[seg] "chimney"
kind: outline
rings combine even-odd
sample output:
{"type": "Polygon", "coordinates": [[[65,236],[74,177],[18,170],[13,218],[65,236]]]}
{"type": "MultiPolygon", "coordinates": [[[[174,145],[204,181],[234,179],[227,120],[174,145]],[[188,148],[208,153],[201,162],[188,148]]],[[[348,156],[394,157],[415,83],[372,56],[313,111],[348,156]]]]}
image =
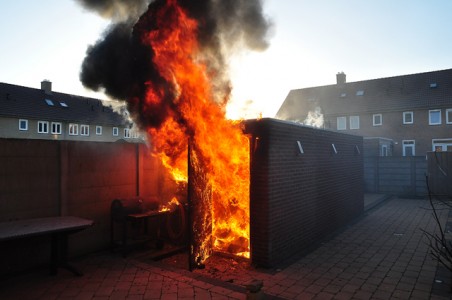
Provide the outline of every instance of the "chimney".
{"type": "Polygon", "coordinates": [[[337,84],[340,85],[345,84],[346,82],[346,74],[344,72],[340,72],[336,74],[337,84]]]}
{"type": "Polygon", "coordinates": [[[48,80],[47,81],[46,79],[41,82],[41,89],[45,91],[46,94],[52,94],[52,82],[48,80]]]}

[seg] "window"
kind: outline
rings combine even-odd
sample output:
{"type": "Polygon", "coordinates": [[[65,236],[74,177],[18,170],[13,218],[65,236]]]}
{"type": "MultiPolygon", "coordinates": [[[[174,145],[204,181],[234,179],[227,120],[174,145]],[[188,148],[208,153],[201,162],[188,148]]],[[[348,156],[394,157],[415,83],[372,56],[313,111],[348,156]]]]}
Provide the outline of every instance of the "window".
{"type": "Polygon", "coordinates": [[[19,119],[19,130],[24,131],[28,130],[28,120],[24,119],[19,119]]]}
{"type": "Polygon", "coordinates": [[[51,133],[54,134],[62,134],[62,123],[58,122],[52,122],[51,125],[51,133]]]}
{"type": "Polygon", "coordinates": [[[402,141],[403,149],[403,156],[414,156],[415,154],[415,141],[413,140],[404,140],[402,141]]]}
{"type": "Polygon", "coordinates": [[[432,139],[432,150],[437,152],[446,151],[452,151],[452,139],[432,139]]]}
{"type": "Polygon", "coordinates": [[[374,114],[373,117],[373,126],[378,126],[382,125],[382,114],[374,114]]]}
{"type": "Polygon", "coordinates": [[[350,129],[359,129],[359,116],[350,116],[350,129]]]}
{"type": "Polygon", "coordinates": [[[441,111],[440,109],[436,109],[434,110],[429,110],[429,125],[440,125],[441,123],[441,111]]]}
{"type": "Polygon", "coordinates": [[[414,120],[413,116],[413,112],[403,112],[403,124],[413,124],[414,120]]]}
{"type": "Polygon", "coordinates": [[[102,135],[102,126],[96,126],[96,135],[102,135]]]}
{"type": "Polygon", "coordinates": [[[38,133],[48,133],[49,131],[49,122],[45,121],[38,121],[38,133]]]}
{"type": "Polygon", "coordinates": [[[346,130],[346,117],[338,117],[337,120],[337,130],[346,130]]]}
{"type": "Polygon", "coordinates": [[[69,135],[78,135],[78,124],[76,124],[70,123],[69,126],[69,135]]]}
{"type": "Polygon", "coordinates": [[[112,132],[113,136],[118,136],[119,135],[119,131],[118,127],[113,127],[113,131],[112,132]]]}
{"type": "Polygon", "coordinates": [[[89,125],[80,125],[80,135],[85,136],[89,136],[89,125]]]}
{"type": "Polygon", "coordinates": [[[447,109],[446,112],[446,124],[452,124],[452,109],[447,109]]]}
{"type": "Polygon", "coordinates": [[[124,138],[130,138],[131,136],[131,130],[129,128],[125,128],[124,131],[124,138]]]}
{"type": "Polygon", "coordinates": [[[388,146],[386,145],[381,145],[380,156],[388,156],[388,146]]]}

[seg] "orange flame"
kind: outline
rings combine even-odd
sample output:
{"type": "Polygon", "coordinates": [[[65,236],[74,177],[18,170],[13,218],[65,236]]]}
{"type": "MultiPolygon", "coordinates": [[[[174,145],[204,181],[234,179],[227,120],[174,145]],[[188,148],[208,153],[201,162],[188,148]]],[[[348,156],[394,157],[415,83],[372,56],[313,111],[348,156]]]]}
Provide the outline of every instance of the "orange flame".
{"type": "MultiPolygon", "coordinates": [[[[170,113],[160,128],[149,128],[148,133],[151,137],[151,142],[158,156],[173,175],[176,181],[187,181],[187,159],[188,135],[192,140],[203,159],[202,169],[211,189],[212,201],[211,213],[213,222],[211,235],[214,250],[236,254],[249,257],[249,141],[241,129],[240,124],[226,119],[224,104],[217,104],[213,84],[215,75],[208,71],[208,67],[197,41],[197,22],[188,16],[175,0],[168,0],[165,6],[156,13],[156,21],[159,29],[147,33],[143,38],[144,42],[150,44],[155,53],[153,61],[163,78],[169,83],[174,96],[173,102],[178,108],[170,113]]],[[[164,93],[151,82],[147,82],[146,102],[150,105],[162,100],[164,93]]]]}

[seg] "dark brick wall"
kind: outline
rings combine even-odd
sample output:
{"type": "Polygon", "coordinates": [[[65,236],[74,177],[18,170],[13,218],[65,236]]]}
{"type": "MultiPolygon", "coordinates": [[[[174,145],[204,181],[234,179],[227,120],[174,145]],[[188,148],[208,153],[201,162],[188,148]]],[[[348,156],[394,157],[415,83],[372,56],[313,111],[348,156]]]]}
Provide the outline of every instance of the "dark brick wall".
{"type": "Polygon", "coordinates": [[[275,266],[294,255],[307,250],[319,242],[329,234],[358,216],[363,210],[363,160],[362,153],[363,141],[361,137],[300,126],[293,123],[272,119],[263,119],[246,123],[246,132],[251,135],[251,180],[250,185],[251,255],[253,263],[267,267],[275,266]],[[300,153],[297,141],[301,143],[304,153],[300,153]],[[332,144],[336,146],[337,154],[333,150],[332,144]]]}

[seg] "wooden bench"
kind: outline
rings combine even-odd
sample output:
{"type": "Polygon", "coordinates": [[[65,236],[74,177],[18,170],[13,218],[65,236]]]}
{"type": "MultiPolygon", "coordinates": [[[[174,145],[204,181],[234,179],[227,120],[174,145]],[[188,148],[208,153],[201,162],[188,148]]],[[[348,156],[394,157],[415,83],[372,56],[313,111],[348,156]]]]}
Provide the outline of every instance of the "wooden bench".
{"type": "Polygon", "coordinates": [[[51,251],[50,272],[53,276],[57,274],[58,266],[67,269],[80,277],[83,274],[67,262],[68,239],[68,235],[82,230],[93,225],[94,221],[71,216],[62,216],[60,217],[53,217],[30,219],[6,222],[0,223],[0,242],[5,242],[10,240],[21,239],[38,236],[51,235],[51,251]]]}

